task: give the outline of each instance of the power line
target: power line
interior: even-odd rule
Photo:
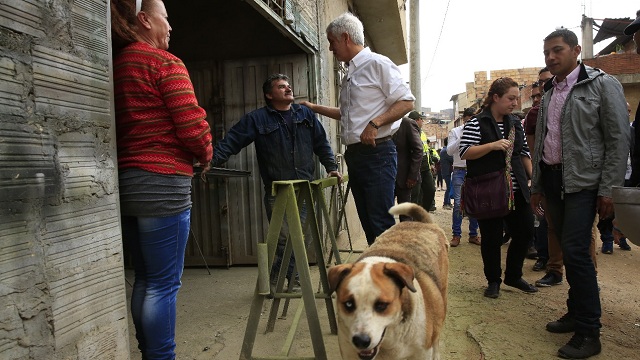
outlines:
[[[431,62],[429,66],[426,74],[422,80],[424,82],[428,77],[430,73],[430,71],[435,59],[439,45],[443,31],[444,26],[446,21],[448,11],[451,0],[448,0],[447,5],[441,27],[437,42],[434,51]]]

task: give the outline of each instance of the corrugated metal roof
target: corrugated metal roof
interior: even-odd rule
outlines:
[[[633,19],[627,18],[607,18],[603,20],[601,25],[594,25],[599,28],[593,42],[595,44],[601,41],[608,39],[612,37],[624,37],[623,30],[631,23]]]
[[[603,20],[601,25],[594,24],[594,26],[598,28],[598,32],[595,37],[593,43],[595,44],[613,37],[616,37],[613,41],[599,52],[596,56],[612,53],[616,49],[617,45],[624,45],[632,40],[632,36],[624,35],[623,30],[634,20],[629,18],[607,18]]]

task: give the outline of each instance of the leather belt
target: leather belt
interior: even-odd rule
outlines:
[[[544,170],[557,171],[562,171],[562,163],[549,165],[542,161],[540,161],[540,168]]]
[[[392,137],[391,135],[380,138],[376,138],[375,140],[375,144],[377,145],[383,143],[392,139]],[[371,145],[363,144],[360,142],[352,144],[346,146],[348,147],[346,148],[357,147],[364,145],[369,146]]]
[[[453,166],[453,169],[456,170],[466,170],[466,167],[463,167]]]

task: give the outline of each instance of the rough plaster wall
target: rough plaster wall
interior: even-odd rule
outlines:
[[[127,359],[129,355],[121,241],[117,203],[117,181],[112,107],[106,0],[0,0],[0,359]]]

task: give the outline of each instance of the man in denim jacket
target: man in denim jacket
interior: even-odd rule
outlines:
[[[544,95],[538,116],[535,139],[531,193],[531,206],[537,215],[542,216],[541,204],[555,228],[563,253],[566,276],[570,286],[567,304],[568,312],[558,320],[548,323],[545,328],[552,333],[575,333],[569,342],[558,350],[559,357],[567,358],[587,358],[600,352],[601,306],[595,267],[590,255],[591,228],[597,211],[601,220],[613,216],[612,185],[623,185],[628,149],[628,115],[622,86],[616,79],[600,70],[577,63],[581,48],[574,33],[564,28],[553,32],[544,39],[545,63],[554,77],[544,85]]]
[[[266,106],[245,114],[228,132],[226,136],[215,144],[212,166],[218,166],[226,162],[231,155],[237,154],[246,146],[255,143],[258,164],[265,191],[264,201],[268,219],[271,218],[275,198],[271,193],[272,182],[283,180],[314,180],[315,163],[312,159],[315,153],[329,175],[341,179],[325,130],[314,114],[309,108],[294,103],[294,98],[288,76],[281,74],[273,74],[263,83],[263,92]],[[286,219],[281,230],[275,259],[271,271],[271,282],[273,286],[280,268],[288,234]],[[297,276],[292,284],[291,279],[295,265],[295,260],[292,255],[287,273],[290,287],[298,287]],[[306,217],[306,207],[303,206],[300,213],[301,220],[304,224]]]

